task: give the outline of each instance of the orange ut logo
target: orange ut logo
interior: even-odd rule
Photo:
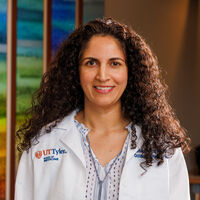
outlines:
[[[35,157],[39,159],[42,157],[42,151],[38,151],[35,153]]]

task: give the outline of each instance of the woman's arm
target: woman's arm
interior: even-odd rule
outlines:
[[[20,161],[17,174],[15,186],[15,200],[33,200],[34,196],[33,186],[34,182],[33,171],[33,161],[31,157],[31,150],[29,150],[29,152],[24,151],[20,160]]]
[[[169,170],[169,193],[170,197],[169,200],[190,200],[190,199],[189,181],[187,167],[185,161],[181,148],[177,148],[175,151],[175,153],[169,160],[168,158]]]

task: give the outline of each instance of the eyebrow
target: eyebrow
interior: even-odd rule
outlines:
[[[125,60],[119,57],[115,57],[108,59],[112,61],[115,60],[120,60],[124,62],[125,64]],[[89,59],[93,60],[98,61],[98,59],[93,57],[87,57],[80,60],[83,61]]]
[[[120,60],[124,62],[125,62],[125,60],[119,57],[115,57],[110,59],[111,60]]]

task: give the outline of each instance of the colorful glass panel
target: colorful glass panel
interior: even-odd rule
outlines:
[[[62,41],[67,38],[71,31],[72,32],[74,30],[75,26],[75,0],[52,0],[52,51],[54,54],[56,50]]]
[[[6,169],[6,41],[6,37],[7,31],[6,33],[7,27],[7,0],[0,0],[0,200],[4,200],[5,198],[5,189]]]
[[[16,129],[18,129],[19,125],[23,122],[24,118],[24,111],[31,106],[31,97],[33,92],[37,90],[40,84],[42,73],[43,42],[43,1],[39,0],[18,0],[17,3],[17,58],[16,91]],[[18,165],[20,154],[16,149],[16,162]],[[18,143],[18,141],[15,142]]]

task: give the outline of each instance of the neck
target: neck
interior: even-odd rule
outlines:
[[[78,114],[77,119],[84,124],[91,130],[98,130],[98,132],[107,132],[108,130],[111,131],[116,129],[120,129],[128,124],[128,120],[124,119],[123,114],[121,108],[121,103],[118,103],[109,107],[99,107],[95,105],[91,105],[85,104],[84,106],[84,110]]]

